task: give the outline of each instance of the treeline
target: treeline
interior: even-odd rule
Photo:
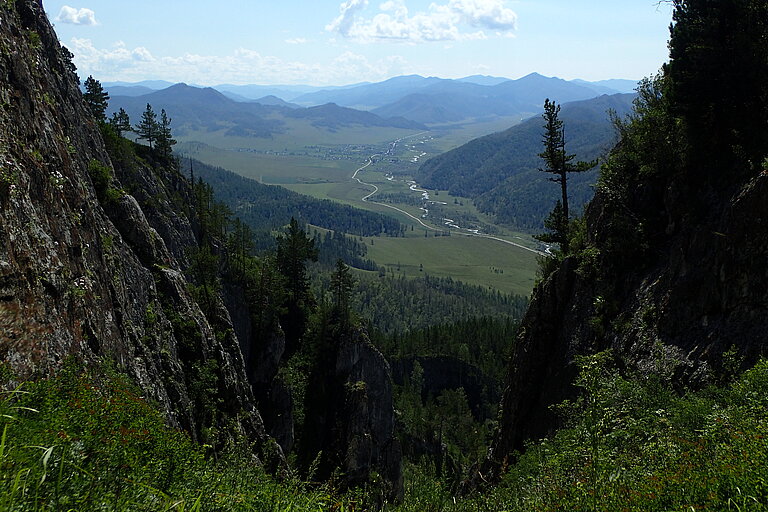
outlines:
[[[403,236],[406,227],[392,217],[355,208],[326,200],[321,200],[293,192],[281,187],[265,185],[218,167],[210,166],[195,160],[184,159],[183,165],[189,174],[202,179],[213,186],[217,200],[225,204],[256,232],[270,232],[288,224],[292,216],[302,225],[309,224],[331,230],[359,236]],[[265,248],[265,238],[262,234],[257,240],[257,248]]]
[[[355,237],[349,236],[337,231],[326,231],[324,234],[314,228],[311,232],[314,243],[318,250],[318,263],[322,266],[330,268],[339,260],[352,267],[363,270],[375,271],[379,271],[380,267],[371,258],[366,258],[367,254],[367,246],[362,240]]]
[[[520,319],[528,306],[528,297],[506,294],[447,278],[434,277],[427,275],[418,279],[383,274],[381,277],[361,277],[353,293],[360,316],[369,324],[371,329],[387,334],[412,332],[429,326],[450,323],[474,317],[487,316],[495,316]]]
[[[485,316],[468,318],[405,332],[398,332],[387,335],[377,334],[373,339],[391,363],[393,375],[395,400],[399,414],[400,435],[404,453],[409,460],[455,487],[468,468],[483,456],[493,430],[509,353],[518,327],[518,319],[508,316]]]
[[[509,316],[482,316],[462,319],[458,321],[430,326],[407,332],[397,332],[387,336],[378,336],[374,338],[384,354],[393,359],[425,356],[432,357],[451,357],[479,368],[491,380],[500,383],[506,371],[506,364],[512,340],[517,330],[519,319]]]

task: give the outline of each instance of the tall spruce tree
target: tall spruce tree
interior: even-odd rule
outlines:
[[[352,292],[355,281],[348,266],[344,263],[342,259],[338,259],[336,263],[335,270],[331,277],[331,289],[333,300],[333,312],[343,330],[349,326],[351,312],[351,302]]]
[[[109,94],[105,92],[100,82],[91,76],[89,76],[84,83],[85,91],[83,94],[83,98],[88,108],[99,122],[106,122],[106,110],[108,106]]]
[[[545,221],[545,227],[549,229],[549,233],[538,235],[537,239],[550,243],[558,243],[562,252],[567,254],[569,250],[569,226],[570,222],[567,183],[568,174],[576,172],[583,172],[592,168],[597,164],[597,160],[589,162],[579,161],[574,163],[575,154],[567,154],[565,147],[565,136],[563,122],[559,118],[560,106],[546,98],[544,106],[543,118],[545,122],[543,139],[544,151],[538,155],[544,160],[545,167],[538,170],[554,175],[549,180],[561,185],[561,198]]]
[[[156,149],[160,157],[167,162],[171,162],[173,155],[172,148],[177,142],[172,136],[171,127],[170,129],[171,120],[167,115],[165,110],[161,108],[160,120],[157,125],[156,142]]]
[[[314,245],[314,241],[300,228],[296,219],[292,217],[286,233],[277,238],[277,249],[276,260],[278,271],[285,277],[287,285],[287,294],[284,313],[280,319],[286,336],[286,353],[290,356],[298,347],[298,342],[305,331],[310,309],[313,304],[313,299],[310,289],[306,266],[306,261],[317,261],[318,252]]]
[[[147,103],[146,108],[142,115],[141,121],[135,128],[135,132],[139,135],[139,139],[146,140],[148,143],[150,148],[153,148],[153,144],[157,140],[159,131],[159,125],[157,121],[157,115],[153,110],[151,105]]]
[[[130,121],[129,117],[126,111],[121,107],[118,111],[113,113],[109,121],[110,124],[114,129],[118,135],[121,136],[123,132],[133,131]]]

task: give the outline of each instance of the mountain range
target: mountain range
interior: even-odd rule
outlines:
[[[416,75],[400,76],[376,83],[362,83],[336,87],[236,85],[225,84],[203,89],[215,91],[236,102],[295,108],[320,106],[330,103],[343,107],[369,111],[383,118],[401,117],[422,124],[437,125],[487,117],[510,116],[526,117],[541,111],[544,99],[549,98],[561,103],[592,98],[600,95],[631,92],[637,84],[630,80],[609,80],[593,82],[546,77],[537,73],[533,73],[512,81],[502,77],[476,75],[455,80]],[[137,97],[153,94],[146,89],[169,89],[173,84],[161,81],[147,81],[134,84],[120,82],[108,82],[103,85],[113,97],[122,96]]]
[[[149,103],[157,113],[164,108],[172,118],[174,134],[183,135],[191,131],[206,131],[211,132],[223,130],[227,136],[270,137],[274,134],[284,132],[291,120],[304,119],[313,125],[330,129],[352,125],[367,127],[391,127],[407,129],[422,130],[426,127],[418,123],[401,118],[385,119],[373,113],[359,111],[331,104],[308,108],[297,108],[275,98],[265,98],[265,104],[253,102],[238,102],[211,88],[200,88],[182,84],[176,84],[164,89],[137,96],[115,95],[110,97],[109,114],[123,107],[133,121],[138,121]]]

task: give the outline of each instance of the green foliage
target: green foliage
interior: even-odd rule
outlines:
[[[544,151],[538,155],[544,161],[545,167],[538,170],[554,175],[549,180],[559,184],[561,189],[561,198],[544,222],[545,227],[550,232],[536,237],[541,240],[550,243],[557,243],[563,253],[567,255],[569,251],[570,236],[569,231],[570,224],[569,199],[567,183],[569,174],[574,173],[586,172],[597,165],[597,160],[588,162],[582,161],[573,163],[576,154],[567,154],[565,147],[565,133],[562,120],[559,119],[560,106],[546,98],[544,105],[544,112],[543,117],[545,121],[543,139]]]
[[[335,270],[331,276],[331,290],[333,308],[333,312],[338,318],[343,328],[349,325],[351,313],[351,305],[352,293],[355,281],[348,266],[339,258],[336,264]]]
[[[534,117],[504,131],[475,139],[459,147],[424,161],[415,177],[423,187],[448,190],[453,195],[470,197],[481,212],[494,215],[498,222],[512,225],[529,232],[542,230],[543,222],[561,193],[546,180],[545,175],[536,169],[541,166],[541,118]],[[613,95],[563,105],[561,118],[567,127],[568,147],[583,158],[590,160],[599,157],[614,144],[615,134],[606,112],[609,108],[622,114],[630,112],[631,95]],[[593,195],[592,187],[597,177],[597,171],[590,171],[569,176],[569,198],[571,208],[575,214]]]
[[[35,30],[31,30],[27,32],[30,44],[33,49],[37,49],[41,48],[42,44],[41,38],[38,32],[34,31]]]
[[[366,244],[352,236],[348,236],[341,232],[335,231],[326,231],[323,236],[315,229],[312,238],[315,246],[318,250],[318,261],[321,266],[326,267],[331,267],[340,259],[349,266],[363,270],[380,270],[373,259],[366,258],[368,251]]]
[[[354,293],[354,302],[361,318],[370,325],[371,329],[389,335],[397,333],[404,334],[431,326],[450,323],[475,317],[496,315],[505,318],[522,319],[529,299],[523,295],[505,294],[479,286],[469,285],[450,278],[438,278],[427,275],[419,278],[409,279],[401,276],[385,275],[378,277],[372,275],[366,276],[361,275]],[[327,279],[319,276],[318,288],[326,287]]]
[[[664,67],[668,78],[671,112],[682,124],[686,145],[688,171],[695,179],[708,178],[721,179],[733,174],[754,175],[768,152],[768,47],[768,4],[762,0],[736,0],[725,3],[702,0],[674,0],[673,23],[670,29],[670,62]]]
[[[112,187],[112,183],[113,177],[111,168],[103,164],[97,160],[94,159],[89,162],[88,168],[88,172],[94,187],[98,199],[101,204],[105,206],[113,205],[125,194],[122,190]]]
[[[173,158],[172,146],[178,142],[172,137],[171,127],[170,129],[171,120],[167,115],[165,109],[161,109],[160,120],[157,124],[156,129],[156,150],[159,155],[160,159],[166,162],[170,162]]]
[[[498,315],[468,318],[404,332],[393,333],[388,336],[376,336],[374,340],[379,348],[388,358],[397,359],[419,356],[440,357],[451,357],[477,367],[494,382],[501,382],[506,372],[507,360],[517,328],[519,317]]]
[[[456,485],[465,471],[485,454],[501,394],[501,383],[506,370],[509,354],[518,324],[510,319],[485,317],[471,319],[377,339],[380,348],[390,361],[393,371],[394,397],[400,437],[406,459],[432,471],[434,476],[442,478],[452,486]]]
[[[153,143],[157,140],[159,132],[159,127],[156,114],[149,103],[148,103],[145,110],[142,114],[141,122],[133,129],[138,134],[139,139],[146,140],[150,148],[153,148]]]
[[[100,122],[106,122],[106,110],[108,106],[109,94],[105,92],[100,82],[91,76],[89,76],[84,83],[85,91],[82,95],[86,105],[96,120]]]
[[[82,365],[69,364],[55,377],[25,384],[18,388],[5,391],[0,402],[0,509],[5,510],[145,510],[149,511],[290,510],[324,511],[333,506],[338,510],[352,510],[355,501],[338,496],[328,487],[310,487],[290,476],[278,483],[254,462],[248,446],[232,446],[215,461],[205,458],[202,448],[192,442],[186,434],[165,425],[165,420],[124,376],[108,368],[83,370]]]
[[[768,419],[765,415],[768,399],[768,361],[763,360],[732,384],[678,396],[667,381],[657,376],[630,379],[619,375],[608,352],[580,359],[579,385],[584,392],[575,400],[558,406],[567,425],[550,438],[531,444],[515,463],[506,467],[506,473],[500,486],[460,499],[433,473],[423,467],[406,466],[407,482],[405,502],[396,510],[495,511],[563,510],[572,511],[619,510],[645,512],[676,510],[768,510],[768,484],[763,469],[768,463]]]
[[[761,470],[768,465],[768,362],[762,361],[731,384],[679,397],[660,378],[626,379],[611,368],[610,354],[582,359],[579,382],[585,394],[560,408],[569,425],[554,436],[530,446],[517,462],[508,467],[502,485],[483,494],[460,498],[429,468],[408,463],[405,467],[406,494],[404,504],[386,509],[408,511],[626,510],[631,511],[702,510],[768,510],[768,484]],[[0,507],[4,510],[101,510],[358,510],[368,498],[361,492],[340,496],[328,487],[308,487],[290,476],[278,484],[247,456],[247,447],[235,446],[212,461],[183,433],[167,427],[162,418],[125,377],[109,369],[95,370],[71,363],[55,377],[5,391],[0,406]],[[444,411],[463,409],[460,393],[451,393],[436,404]]]
[[[317,250],[312,239],[308,237],[305,231],[301,229],[295,219],[291,218],[289,225],[284,234],[278,236],[276,240],[277,248],[275,260],[277,270],[284,277],[286,288],[285,312],[280,319],[286,336],[286,351],[290,356],[298,347],[299,341],[305,331],[309,315],[315,299],[310,289],[310,282],[306,266],[306,261],[317,261]]]
[[[264,185],[220,168],[209,166],[197,161],[191,161],[196,175],[212,185],[217,199],[236,212],[243,222],[251,228],[255,235],[255,245],[258,250],[272,249],[275,243],[272,232],[289,224],[291,218],[296,218],[300,225],[309,224],[341,233],[363,236],[400,236],[404,231],[404,227],[401,223],[389,216],[355,208],[328,200],[321,200],[293,192],[281,187]],[[337,258],[333,258],[328,262],[332,265]],[[349,265],[354,262],[345,260]]]
[[[126,111],[122,108],[120,108],[119,111],[113,113],[111,119],[110,117],[109,123],[115,130],[118,136],[122,136],[122,133],[125,132],[132,131],[132,126],[130,122],[130,119]]]

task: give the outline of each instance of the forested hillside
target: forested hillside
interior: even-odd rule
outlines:
[[[203,180],[212,186],[216,199],[226,204],[229,209],[252,229],[259,240],[258,248],[263,249],[270,245],[271,231],[288,224],[292,216],[304,224],[309,224],[331,230],[358,236],[401,236],[405,227],[392,217],[355,208],[327,200],[321,200],[293,192],[281,187],[264,185],[221,168],[210,166],[195,160],[191,161],[184,159],[185,172]]]
[[[426,188],[447,189],[451,194],[472,198],[481,211],[494,215],[498,221],[524,230],[537,231],[543,227],[543,220],[558,196],[558,190],[549,183],[545,174],[538,171],[542,164],[539,155],[542,151],[541,140],[543,122],[539,116],[535,116],[507,130],[476,139],[464,145],[425,161],[418,170],[415,178]],[[562,105],[561,117],[565,123],[568,152],[577,154],[579,159],[588,160],[603,157],[618,138],[609,114],[611,110],[620,118],[629,113],[634,95],[620,94]],[[591,172],[578,174],[569,183],[573,204],[578,210],[592,197],[594,184],[597,178],[597,168]]]
[[[673,508],[727,509],[731,504],[763,510],[768,502],[768,488],[757,471],[732,460],[764,460],[766,418],[750,393],[740,396],[723,416],[715,412],[727,390],[715,389],[759,363],[731,389],[753,389],[766,383],[765,357],[768,352],[765,261],[768,256],[768,80],[768,3],[748,0],[724,4],[701,1],[675,2],[670,42],[670,60],[658,75],[640,85],[633,116],[616,124],[621,138],[604,162],[594,196],[581,220],[563,227],[570,240],[542,270],[544,278],[537,287],[513,347],[497,434],[481,472],[484,478],[505,473],[507,464],[534,439],[545,437],[556,443],[575,432],[555,434],[557,427],[577,425],[594,444],[584,454],[582,470],[574,466],[571,475],[574,484],[584,474],[590,483],[594,504],[620,502],[623,496],[633,507],[657,510]],[[589,496],[565,491],[573,508],[588,509]],[[705,389],[684,399],[653,401],[667,393],[683,393]],[[650,455],[671,436],[679,437],[661,457]],[[650,447],[639,449],[637,437],[651,431]],[[579,418],[557,414],[561,411],[577,411]],[[554,449],[549,440],[541,448]]]

